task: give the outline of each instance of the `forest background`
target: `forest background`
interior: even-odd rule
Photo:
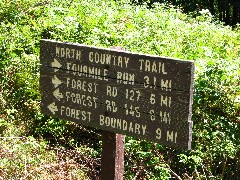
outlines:
[[[171,4],[182,9],[184,13],[191,13],[197,15],[200,10],[204,9],[208,9],[213,16],[217,19],[225,23],[225,25],[229,25],[234,26],[240,23],[240,1],[236,0],[132,0],[132,2],[137,4],[141,4],[145,2],[151,7],[151,5],[157,2],[160,3],[164,3]]]
[[[229,22],[235,27],[222,23],[213,15],[222,16],[219,10],[208,10],[195,0],[196,11],[185,13],[186,7],[179,4],[175,7],[169,3],[165,4],[146,2],[142,4],[136,3],[126,0],[117,1],[101,0],[74,0],[70,1],[56,0],[49,1],[41,0],[0,0],[0,7],[0,145],[0,179],[99,179],[100,175],[101,139],[101,131],[44,115],[40,112],[39,69],[39,42],[41,38],[70,42],[74,42],[102,47],[121,46],[133,52],[143,53],[178,58],[186,60],[194,60],[196,66],[194,99],[192,120],[194,124],[193,132],[192,151],[177,150],[154,143],[126,136],[125,151],[125,179],[236,179],[240,179],[240,80],[240,29],[233,15]],[[232,5],[229,14],[236,12]],[[228,2],[235,3],[235,1],[223,1]],[[213,1],[216,6],[218,1]]]

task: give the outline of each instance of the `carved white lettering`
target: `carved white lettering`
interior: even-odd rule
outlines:
[[[167,107],[171,107],[171,97],[161,95],[160,98],[160,105],[163,106],[163,105]]]
[[[145,71],[151,72],[150,63],[149,59],[148,61],[147,59],[145,62]]]
[[[155,113],[154,110],[150,110],[149,114],[150,112],[150,119],[153,121],[155,121],[156,117],[154,113]]]
[[[156,131],[157,137],[156,135],[156,139],[160,140],[161,138],[161,129],[159,127]]]
[[[140,107],[134,106],[131,104],[132,105],[125,104],[124,106],[126,114],[127,115],[129,115],[134,116],[139,118],[141,115],[140,111]]]
[[[156,61],[152,61],[148,60],[139,59],[140,64],[139,68],[140,66],[140,71],[144,71],[157,73],[162,74],[167,74],[167,72],[165,68],[165,63],[160,62]]]
[[[136,75],[125,72],[117,72],[117,83],[129,84],[134,85],[134,82],[135,76]]]
[[[86,77],[90,77],[94,79],[96,79],[108,81],[107,75],[108,71],[107,69],[103,69],[94,67],[86,66],[87,65],[77,64],[67,63],[67,67],[68,73],[72,73],[74,75],[82,76]]]
[[[131,131],[133,133],[134,132],[133,123],[131,122],[129,122],[129,128],[128,128],[130,133]],[[136,125],[136,124],[135,123],[135,125]]]
[[[141,134],[140,129],[141,125],[140,127],[140,124],[136,123],[135,126],[135,133],[140,134]]]
[[[107,96],[109,96],[116,97],[117,95],[117,87],[114,87],[107,85]]]
[[[129,59],[128,57],[111,55],[110,54],[102,53],[95,51],[97,52],[89,52],[89,61],[92,62],[96,63],[112,65],[122,67],[122,68],[126,68],[128,67]]]
[[[130,89],[132,90],[126,89],[126,99],[129,99],[131,101],[139,101],[141,94],[142,93],[138,90],[134,90]]]
[[[118,129],[124,131],[141,135],[145,135],[147,126],[142,124],[136,123],[135,123],[131,121],[130,122],[123,119],[110,117],[105,117],[104,115],[100,115],[99,118],[100,121],[99,122],[101,126],[110,126],[115,129]]]
[[[61,115],[70,117],[76,119],[86,121],[91,121],[91,112],[84,111],[77,109],[72,108],[63,106],[61,106]]]
[[[76,93],[70,92],[66,92],[66,101],[69,101],[73,103],[79,104],[84,106],[97,108],[97,98],[95,97],[87,96],[83,94]]]
[[[56,46],[56,56],[58,57],[65,58],[74,59],[81,60],[82,53],[81,51],[77,49],[71,48],[60,47]]]
[[[165,80],[165,82],[162,78],[161,80],[161,88],[162,90],[171,91],[172,80]]]
[[[96,93],[97,92],[97,88],[98,84],[96,83],[90,83],[86,81],[82,80],[76,79],[67,78],[67,82],[66,80],[67,87],[69,87],[73,89],[76,89],[81,90],[85,92],[92,92]]]
[[[171,120],[170,113],[160,111],[159,116],[160,116],[160,120],[161,122],[165,122],[166,124],[170,124],[171,122]]]
[[[117,112],[117,108],[118,109],[115,102],[113,101],[106,100],[107,110],[107,111],[116,112]]]
[[[174,133],[173,131],[167,131],[167,141],[170,141],[176,143],[177,141],[177,132]]]
[[[108,81],[107,74],[108,76],[108,70],[106,69],[102,70],[104,71],[104,80],[107,81]]]

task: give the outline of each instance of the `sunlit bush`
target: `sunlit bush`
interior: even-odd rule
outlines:
[[[178,174],[196,178],[205,178],[210,177],[223,178],[236,177],[239,169],[239,159],[240,149],[239,144],[240,134],[239,120],[240,108],[238,99],[240,90],[239,78],[240,72],[240,31],[214,23],[209,13],[203,13],[195,19],[190,17],[179,10],[162,4],[155,4],[151,10],[145,6],[132,6],[127,0],[123,0],[118,2],[101,0],[65,1],[60,0],[48,1],[32,1],[14,0],[0,2],[0,100],[0,115],[3,133],[9,118],[14,119],[14,123],[21,125],[22,134],[26,133],[37,136],[54,138],[70,146],[77,143],[76,135],[80,129],[77,125],[48,117],[41,114],[39,104],[41,99],[38,85],[39,75],[39,40],[42,38],[81,43],[103,47],[122,46],[130,51],[179,58],[187,60],[194,60],[196,65],[194,105],[193,112],[194,131],[193,138],[193,150],[189,152],[184,152],[148,142],[127,138],[126,145],[126,179],[139,178],[153,179],[161,175],[162,180]],[[94,143],[99,144],[97,137]]]

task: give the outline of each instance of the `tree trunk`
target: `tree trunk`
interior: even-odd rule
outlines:
[[[233,6],[232,21],[232,25],[237,25],[235,24],[240,23],[240,12],[239,14],[240,8],[240,2],[237,1],[239,0],[233,0],[232,3],[233,1]]]
[[[225,0],[225,17],[224,21],[226,25],[230,25],[230,9],[229,0]]]
[[[222,4],[222,0],[218,0],[218,6],[219,16],[219,20],[222,21],[223,21],[223,13]]]
[[[214,7],[215,9],[214,4],[214,0],[209,0],[209,5],[211,14],[214,15],[215,15],[215,10]]]

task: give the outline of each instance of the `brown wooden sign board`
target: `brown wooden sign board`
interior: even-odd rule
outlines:
[[[40,88],[42,96],[41,108],[43,113],[55,117],[76,122],[85,125],[117,133],[131,136],[152,141],[168,146],[187,150],[191,148],[192,130],[192,106],[194,66],[194,61],[186,61],[163,57],[133,53],[112,49],[107,49],[77,44],[66,43],[47,40],[41,40],[40,49],[40,60],[41,64],[40,73]]]

